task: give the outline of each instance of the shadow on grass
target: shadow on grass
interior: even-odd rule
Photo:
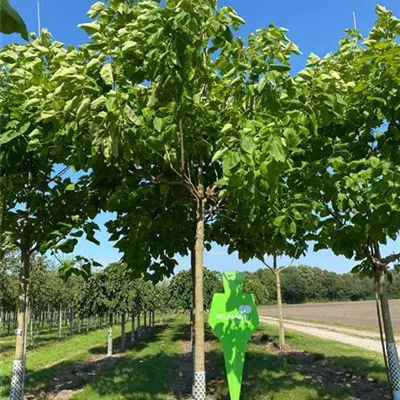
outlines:
[[[125,348],[121,350],[121,336],[114,337],[113,342],[113,353],[117,354],[128,350],[134,348],[137,350],[141,350],[147,346],[150,343],[158,341],[162,333],[168,325],[164,324],[155,326],[152,331],[142,331],[140,339],[136,337],[134,342],[131,342],[131,335],[130,331],[126,333]],[[95,354],[107,354],[107,344],[105,341],[105,345],[90,348],[88,353]]]
[[[270,342],[268,345],[251,345],[247,354],[244,369],[241,399],[283,399],[287,398],[312,400],[327,399],[344,400],[357,399],[378,400],[390,399],[389,388],[385,383],[371,381],[363,377],[352,374],[345,366],[361,365],[367,377],[374,373],[384,373],[382,366],[373,360],[361,357],[327,357],[319,353],[308,353],[296,351],[278,352]],[[222,353],[219,349],[213,349],[206,355],[206,363],[208,392],[212,399],[225,400],[229,399]]]
[[[9,352],[13,350],[15,347],[14,343],[0,343],[0,354],[4,354]]]
[[[309,353],[291,350],[284,352],[279,352],[275,345],[277,338],[260,331],[252,339],[247,348],[242,387],[242,399],[305,399],[310,400],[329,399],[340,400],[359,399],[376,400],[390,399],[388,385],[383,382],[376,382],[366,379],[371,375],[385,372],[383,366],[369,358],[344,356],[328,357],[321,353],[315,352]],[[209,400],[229,400],[223,356],[219,342],[210,329],[205,328],[206,348],[207,391]],[[179,391],[174,390],[175,398],[180,399],[190,397],[192,366],[192,356],[187,354],[179,357],[180,368],[177,372],[183,375],[180,382]],[[185,325],[174,336],[175,340],[187,339],[190,334],[190,325]],[[360,365],[364,376],[358,371]]]

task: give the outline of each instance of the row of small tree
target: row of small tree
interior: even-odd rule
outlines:
[[[387,298],[386,280],[388,266],[400,260],[400,254],[381,255],[381,248],[389,238],[396,239],[400,230],[399,184],[399,59],[400,21],[383,7],[377,7],[378,20],[366,38],[350,29],[337,50],[322,59],[311,53],[305,68],[297,74],[290,74],[290,57],[300,51],[286,36],[286,30],[273,25],[256,31],[244,39],[233,34],[244,22],[231,7],[218,8],[215,0],[151,2],[111,0],[107,3],[97,2],[88,11],[92,22],[80,25],[92,38],[78,49],[52,40],[47,30],[26,45],[10,45],[0,51],[1,177],[1,217],[2,249],[19,248],[21,256],[17,346],[13,374],[16,399],[22,399],[23,339],[31,257],[37,252],[58,251],[71,252],[82,235],[96,243],[94,217],[103,210],[115,213],[106,226],[130,271],[156,281],[170,275],[176,265],[175,254],[191,254],[194,295],[194,391],[196,400],[205,398],[203,252],[213,241],[228,246],[229,251],[237,251],[243,262],[255,258],[270,269],[276,278],[278,300],[281,304],[279,255],[299,257],[313,240],[315,250],[327,248],[358,262],[353,271],[373,278],[381,305],[392,388],[400,387],[400,372]],[[88,263],[78,270],[87,273]],[[79,176],[66,172],[80,170]]]
[[[31,348],[34,344],[36,335],[46,334],[47,338],[54,332],[55,338],[62,339],[65,334],[69,335],[86,332],[92,329],[101,328],[108,324],[111,328],[116,322],[121,323],[122,331],[121,349],[125,344],[125,323],[128,319],[132,320],[131,339],[140,338],[142,330],[146,331],[154,326],[154,318],[155,312],[166,313],[167,286],[162,284],[156,286],[140,279],[134,279],[130,277],[124,265],[112,264],[99,272],[96,272],[85,280],[81,277],[73,275],[66,280],[61,277],[55,265],[45,258],[36,256],[32,261],[30,283],[28,291],[29,302],[28,306],[25,341]],[[18,257],[14,254],[3,259],[0,263],[0,328],[3,335],[9,335],[17,326],[18,284]],[[109,354],[112,354],[112,336],[110,330]]]

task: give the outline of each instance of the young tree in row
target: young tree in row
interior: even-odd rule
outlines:
[[[215,240],[221,244],[228,246],[228,253],[237,251],[240,259],[244,262],[256,258],[274,275],[276,286],[276,293],[279,321],[279,346],[281,350],[285,344],[282,298],[281,274],[288,266],[278,266],[278,257],[285,256],[295,259],[304,254],[307,248],[307,234],[315,229],[317,219],[311,215],[312,204],[299,195],[290,192],[286,183],[283,183],[273,196],[265,196],[264,201],[257,206],[253,203],[242,203],[237,205],[231,210],[225,210],[213,226],[213,233]],[[268,257],[272,257],[272,263],[268,262]]]

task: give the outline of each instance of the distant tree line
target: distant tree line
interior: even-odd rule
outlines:
[[[284,303],[289,304],[295,304],[309,302],[340,301],[354,301],[375,299],[374,283],[372,278],[361,278],[358,274],[346,273],[340,274],[338,273],[304,265],[288,267],[282,273],[282,295]],[[268,304],[276,303],[276,288],[275,279],[268,269],[261,269],[252,274],[256,276],[261,284],[266,290],[268,297]],[[388,288],[388,293],[390,298],[400,298],[400,274],[394,271],[391,272],[392,281]]]

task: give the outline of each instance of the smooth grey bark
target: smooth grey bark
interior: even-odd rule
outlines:
[[[107,354],[108,356],[112,356],[113,352],[113,317],[111,313],[109,316],[108,339]]]

